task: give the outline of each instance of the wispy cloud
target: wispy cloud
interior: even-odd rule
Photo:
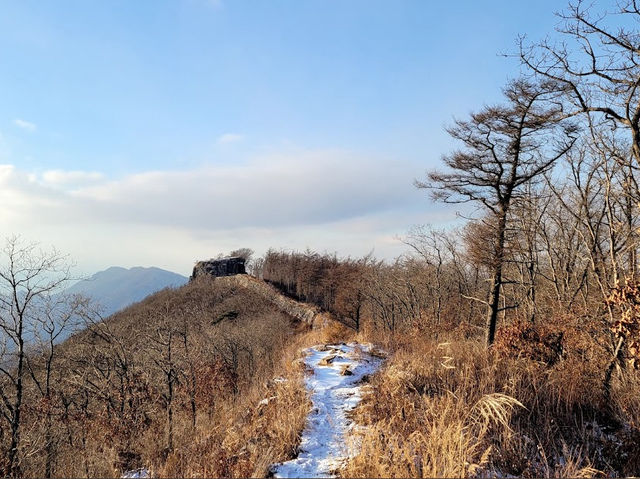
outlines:
[[[21,119],[14,119],[13,123],[18,127],[25,130],[33,132],[37,129],[37,125],[34,123]]]
[[[240,141],[244,139],[244,136],[240,134],[234,133],[226,133],[217,138],[217,143],[220,144],[224,144],[235,143]]]

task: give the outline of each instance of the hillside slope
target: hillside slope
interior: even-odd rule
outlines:
[[[245,287],[232,280],[202,278],[175,289],[163,290],[102,320],[98,317],[88,321],[86,327],[56,347],[50,364],[34,355],[30,361],[31,373],[25,383],[22,440],[37,449],[21,456],[21,474],[26,477],[117,477],[125,471],[145,467],[161,477],[252,477],[265,475],[271,464],[295,457],[309,407],[303,380],[304,364],[296,360],[300,349],[316,342],[319,332],[283,311],[259,288]]]
[[[128,269],[120,267],[111,267],[106,270],[97,273],[87,280],[82,280],[68,288],[65,292],[71,294],[81,294],[91,298],[100,305],[102,316],[108,316],[136,302],[140,301],[149,295],[167,287],[176,287],[184,285],[189,281],[187,277],[169,271],[154,267],[135,267]]]

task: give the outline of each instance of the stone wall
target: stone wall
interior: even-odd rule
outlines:
[[[225,278],[225,281],[229,281],[257,292],[271,302],[281,310],[291,316],[312,326],[314,329],[323,327],[329,320],[328,314],[324,313],[317,307],[313,305],[296,301],[283,295],[277,288],[263,281],[247,275]]]

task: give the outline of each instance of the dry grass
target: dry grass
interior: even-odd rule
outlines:
[[[256,385],[242,398],[233,403],[219,408],[209,423],[204,425],[188,447],[170,455],[165,465],[156,472],[161,477],[266,477],[273,464],[291,459],[297,455],[302,431],[311,405],[304,384],[304,365],[301,354],[304,349],[325,339],[327,333],[323,330],[310,330],[297,336],[280,353],[280,361],[274,372],[274,378]],[[335,332],[329,332],[335,338]]]
[[[486,350],[479,341],[452,339],[443,343],[406,336],[385,340],[391,354],[384,367],[372,380],[372,388],[355,413],[356,421],[362,425],[360,453],[346,464],[341,474],[346,477],[479,477],[507,474],[524,477],[592,477],[602,475],[636,475],[640,472],[637,448],[637,418],[640,390],[637,373],[628,372],[624,383],[617,381],[613,396],[615,414],[601,404],[601,363],[580,361],[572,354],[552,367],[528,358],[506,358]]]
[[[328,313],[324,313],[326,318],[325,325],[320,330],[319,343],[324,344],[329,344],[343,342],[351,340],[355,334],[352,329],[337,321],[331,320],[331,316]]]
[[[300,437],[310,405],[307,399],[300,372],[292,369],[285,371],[278,382],[273,382],[257,387],[244,398],[235,404],[220,408],[208,427],[204,425],[188,447],[178,450],[167,458],[166,464],[158,471],[159,477],[265,477],[271,464],[288,459],[295,456]],[[264,398],[270,399],[261,403]]]

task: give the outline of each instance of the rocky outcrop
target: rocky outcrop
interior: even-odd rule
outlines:
[[[207,276],[220,277],[246,274],[245,267],[245,259],[241,257],[228,257],[230,258],[214,259],[197,262],[193,269],[191,280],[201,276]]]

